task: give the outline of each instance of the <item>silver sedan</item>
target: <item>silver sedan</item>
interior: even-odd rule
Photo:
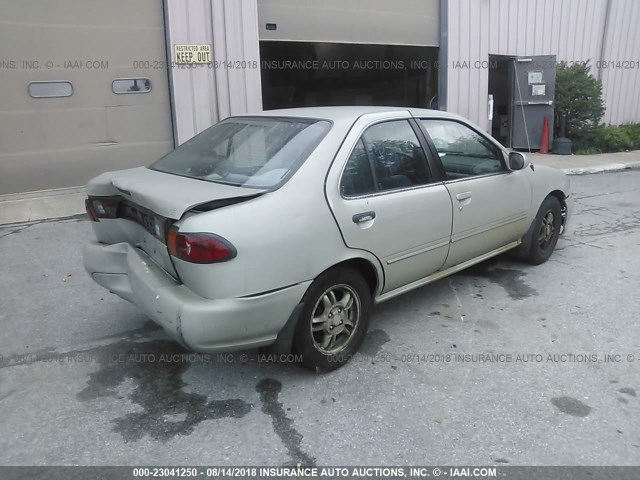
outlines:
[[[462,117],[440,111],[382,107],[328,107],[283,110],[231,117],[207,129],[150,166],[105,173],[89,182],[87,206],[97,240],[84,248],[84,264],[91,277],[103,287],[138,306],[178,342],[193,350],[210,353],[272,345],[274,351],[299,353],[305,367],[329,371],[343,365],[357,351],[366,333],[373,305],[429,283],[508,250],[535,265],[548,260],[566,224],[571,206],[568,178],[560,171],[530,164],[523,154],[509,151]]]

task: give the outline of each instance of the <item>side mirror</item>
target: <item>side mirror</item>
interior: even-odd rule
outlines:
[[[528,161],[526,157],[523,153],[514,151],[509,153],[508,160],[508,166],[509,170],[515,171],[524,169],[528,165]]]

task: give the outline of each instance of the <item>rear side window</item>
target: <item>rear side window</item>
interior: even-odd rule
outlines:
[[[344,170],[341,185],[342,194],[345,196],[356,196],[371,193],[376,191],[370,163],[369,158],[365,149],[362,139],[360,139],[353,150]]]
[[[213,126],[199,134],[153,164],[150,168],[158,171],[241,187],[272,189],[282,184],[306,159],[324,137],[332,124],[324,120],[292,118],[253,117],[255,118],[230,118]]]
[[[353,151],[345,167],[341,182],[341,191],[344,196],[355,196],[380,191],[393,190],[426,184],[430,181],[425,154],[414,131],[407,120],[382,122],[368,128],[363,134]]]

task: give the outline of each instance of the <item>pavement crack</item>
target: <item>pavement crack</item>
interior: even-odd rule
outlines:
[[[638,190],[639,189],[635,188],[631,189],[618,191],[608,192],[590,195],[578,196],[574,196],[574,200],[580,200],[599,197],[612,195],[624,193],[629,193],[634,192]]]
[[[31,225],[26,225],[21,227],[15,228],[6,233],[2,235],[0,235],[0,239],[19,233],[29,228],[36,224],[29,224]]]
[[[316,466],[316,459],[303,451],[301,445],[303,437],[295,428],[292,420],[288,418],[281,402],[277,400],[282,389],[282,385],[279,381],[269,378],[265,378],[258,383],[255,390],[259,393],[262,404],[262,412],[271,417],[274,430],[285,446],[294,464],[300,463],[304,466]]]
[[[0,369],[8,368],[32,364],[35,363],[51,361],[53,358],[68,355],[72,355],[84,353],[90,351],[91,349],[69,351],[64,353],[58,352],[53,348],[46,348],[34,352],[20,353],[10,355],[5,357],[5,356],[0,355]]]
[[[451,290],[454,294],[456,298],[457,306],[460,308],[464,307],[463,306],[459,295],[458,294],[457,290],[453,284],[451,280],[451,277],[448,278],[448,283]]]
[[[154,323],[148,320],[140,328],[108,336],[93,339],[84,345],[73,349],[61,350],[51,347],[46,347],[42,349],[31,352],[17,353],[5,356],[0,353],[0,369],[10,368],[38,363],[49,362],[71,362],[90,359],[94,361],[107,345],[116,343],[116,341],[129,340],[136,340],[140,343],[155,331],[161,329]]]
[[[42,224],[51,223],[67,223],[87,221],[89,216],[85,213],[62,217],[42,219],[40,220],[30,220],[23,222],[12,223],[3,225],[0,225],[1,229],[11,228],[12,230],[0,236],[0,239],[23,231],[31,227]]]
[[[1,401],[9,397],[14,394],[17,390],[13,389],[1,395],[0,396],[0,401]]]

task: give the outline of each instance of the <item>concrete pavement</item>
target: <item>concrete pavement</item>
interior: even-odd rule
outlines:
[[[0,227],[0,415],[0,465],[296,465],[562,465],[638,465],[640,461],[640,333],[637,322],[640,257],[634,254],[640,244],[640,170],[572,177],[575,208],[568,230],[548,263],[534,267],[503,256],[377,306],[361,354],[339,371],[318,376],[288,363],[275,363],[251,350],[228,356],[190,357],[133,306],[98,286],[82,269],[81,246],[94,236],[85,217]]]
[[[66,188],[17,194],[0,195],[0,225],[43,220],[47,219],[71,217],[85,212],[84,200],[87,196],[84,187]],[[526,155],[534,164],[545,165],[560,169],[569,174],[595,173],[636,168],[640,168],[640,151],[632,151],[608,154],[590,155],[575,155],[563,156],[559,155],[531,153]]]

